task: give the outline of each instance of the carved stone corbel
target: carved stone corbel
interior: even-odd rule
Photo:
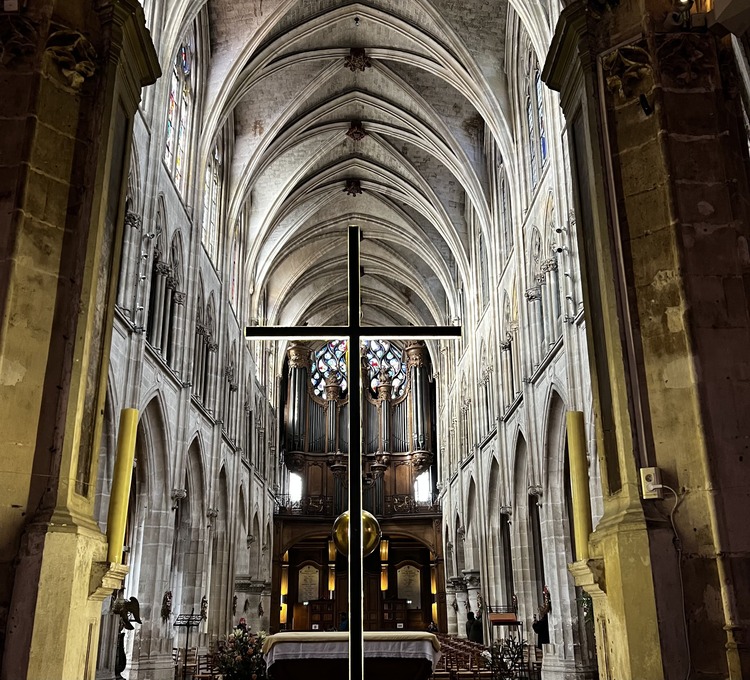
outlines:
[[[74,90],[80,90],[86,78],[90,77],[95,73],[97,54],[93,46],[87,38],[77,31],[66,29],[61,29],[50,34],[47,40],[45,54],[55,63],[66,80],[69,87]]]

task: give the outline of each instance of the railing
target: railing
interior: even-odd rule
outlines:
[[[410,495],[389,495],[385,496],[384,514],[387,516],[403,514],[434,514],[440,512],[440,504],[437,500],[421,501],[416,501],[414,497]]]
[[[336,514],[333,496],[307,496],[297,500],[291,500],[288,494],[276,496],[276,515],[309,516],[331,517]],[[440,504],[436,501],[416,501],[412,495],[393,495],[385,497],[383,516],[426,514],[435,514],[440,512]]]
[[[277,497],[276,514],[281,515],[310,516],[334,516],[334,500],[332,496],[307,496],[293,502],[288,495],[281,495]]]

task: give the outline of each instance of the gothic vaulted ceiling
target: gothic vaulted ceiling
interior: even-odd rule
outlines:
[[[221,130],[233,130],[235,145],[225,163],[229,225],[246,209],[246,280],[252,283],[253,316],[262,315],[268,324],[325,324],[346,322],[346,226],[362,227],[362,287],[365,324],[446,324],[460,315],[457,290],[475,291],[476,234],[492,230],[497,199],[490,194],[489,164],[504,162],[506,173],[513,174],[512,134],[505,74],[507,7],[504,1],[411,0],[350,3],[331,0],[213,0],[207,5],[211,48],[199,155],[205,162]]]

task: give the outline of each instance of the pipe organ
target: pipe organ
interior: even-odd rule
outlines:
[[[442,520],[439,504],[433,500],[436,478],[435,441],[435,397],[429,355],[423,342],[408,342],[402,345],[386,340],[368,340],[360,350],[362,394],[352,395],[347,388],[345,341],[335,340],[323,346],[294,343],[287,350],[287,361],[281,388],[284,403],[281,430],[282,451],[287,469],[301,477],[301,497],[278,496],[274,520],[271,630],[331,630],[347,607],[347,556],[338,554],[330,539],[334,518],[347,509],[349,446],[348,417],[351,398],[360,399],[363,428],[362,452],[357,445],[351,455],[363,455],[363,506],[377,517],[384,535],[379,553],[363,557],[364,630],[424,630],[432,620],[446,631],[447,622],[445,591],[430,589],[430,570],[437,570],[443,583]],[[416,496],[415,480],[428,470],[430,474],[426,500]],[[276,593],[285,592],[286,605]]]
[[[422,341],[407,341],[403,348],[388,341],[371,341],[361,348],[362,393],[364,475],[364,502],[366,509],[377,515],[417,512],[421,509],[414,495],[414,483],[418,475],[433,467],[435,434],[433,385],[427,348]],[[345,363],[341,360],[346,349],[339,344],[316,351],[304,343],[294,343],[288,349],[287,395],[282,436],[287,468],[302,477],[302,499],[294,511],[306,514],[324,506],[334,515],[344,509],[349,448],[348,443],[348,406],[351,396],[346,389]],[[433,472],[430,489],[437,477]]]

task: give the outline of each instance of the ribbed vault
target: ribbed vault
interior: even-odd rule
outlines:
[[[513,174],[511,125],[504,64],[507,3],[474,1],[468,9],[448,0],[401,2],[213,2],[209,3],[210,56],[204,119],[200,136],[200,172],[222,130],[230,126],[235,140],[230,158],[226,159],[225,186],[227,211],[225,230],[245,215],[243,268],[253,294],[247,316],[268,324],[340,323],[346,320],[346,226],[361,226],[364,323],[446,324],[461,316],[460,291],[476,290],[476,238],[480,232],[490,233],[497,220],[497,199],[489,189],[487,158],[501,158],[507,174]],[[186,21],[199,12],[202,3],[183,3]]]

